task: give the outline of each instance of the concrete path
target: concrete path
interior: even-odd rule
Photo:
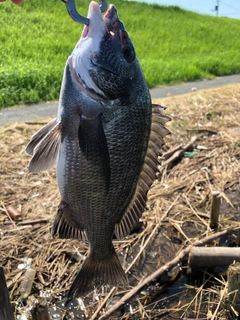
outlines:
[[[57,101],[55,102],[43,103],[15,108],[1,109],[0,112],[0,126],[7,125],[16,122],[26,122],[42,118],[55,117],[57,113],[58,103]],[[192,92],[192,88],[196,88],[198,90],[208,89],[236,83],[240,83],[240,74],[228,76],[220,77],[210,80],[200,81],[194,82],[190,82],[177,85],[157,88],[150,89],[152,99],[163,98],[180,95]]]

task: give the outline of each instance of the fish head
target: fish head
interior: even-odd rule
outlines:
[[[113,100],[121,97],[130,95],[133,86],[136,85],[136,80],[142,73],[136,57],[134,46],[125,29],[124,25],[118,17],[117,9],[114,5],[110,5],[106,13],[102,15],[99,5],[93,1],[89,5],[88,15],[89,25],[84,26],[81,37],[74,50],[70,58],[70,63],[72,74],[76,84],[81,87],[83,92],[96,98],[106,100]]]

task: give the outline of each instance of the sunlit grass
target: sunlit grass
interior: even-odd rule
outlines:
[[[149,87],[154,86],[208,78],[240,72],[240,61],[239,57],[240,47],[239,37],[240,31],[240,21],[227,18],[219,18],[205,15],[201,15],[175,7],[168,7],[116,0],[114,3],[118,9],[119,15],[125,26],[134,44]],[[63,71],[66,60],[79,38],[82,27],[69,18],[64,4],[59,0],[43,0],[39,1],[26,0],[22,6],[14,6],[11,2],[0,3],[0,108],[20,103],[31,103],[58,98]],[[85,0],[76,0],[80,12],[86,16],[89,2]]]

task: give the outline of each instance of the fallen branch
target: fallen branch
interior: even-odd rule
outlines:
[[[13,233],[18,232],[22,230],[32,228],[32,225],[28,225],[20,227],[10,229],[2,230],[1,230],[4,234],[9,233]]]
[[[153,237],[153,236],[156,231],[160,226],[161,224],[178,200],[180,196],[180,194],[179,194],[166,211],[164,215],[162,216],[160,220],[156,225],[154,229],[152,231],[148,238],[143,245],[138,253],[135,257],[132,262],[129,266],[125,271],[125,273],[128,273],[137,260],[139,258],[143,251],[146,247],[149,242]]]
[[[235,248],[231,247],[192,247],[190,252],[189,255],[188,265],[191,267],[195,266],[202,267],[227,266],[228,266],[235,261],[240,261],[240,248],[238,247]]]
[[[40,219],[36,220],[29,220],[23,221],[18,223],[18,225],[31,225],[43,223],[47,223],[50,221],[47,219]]]
[[[176,151],[166,160],[161,163],[161,167],[158,169],[161,171],[163,171],[163,168],[173,163],[177,160],[182,157],[184,152],[188,150],[197,139],[197,136],[193,136],[190,141],[190,142],[185,145],[186,146],[178,147],[177,151]]]
[[[188,132],[203,133],[207,133],[211,134],[211,135],[219,133],[218,132],[218,130],[212,127],[203,127],[205,128],[195,127],[197,128],[187,129]]]
[[[189,254],[192,248],[192,245],[189,245],[189,246],[182,250],[176,257],[166,264],[155,271],[155,272],[144,279],[136,286],[126,294],[102,316],[98,320],[108,319],[111,314],[120,308],[125,304],[139,292],[144,286],[149,284],[150,283],[155,281],[165,272],[167,272],[173,267],[185,259]],[[237,228],[225,230],[217,233],[212,234],[200,240],[197,240],[194,244],[194,246],[206,245],[208,243],[218,238],[226,235],[230,233],[231,234],[236,233],[240,231],[240,227],[237,227]]]
[[[44,223],[46,223],[50,222],[50,219],[39,219],[35,220],[28,220],[16,222],[16,224],[17,226],[32,225]],[[5,220],[4,225],[7,225],[12,224],[12,221],[6,221]]]
[[[36,122],[37,121],[33,122],[35,121],[30,122],[26,121],[28,122],[25,122],[25,124],[30,125],[42,125],[42,126],[47,124],[49,122],[44,121]]]
[[[164,153],[161,158],[164,160],[166,160],[171,157],[174,153],[181,149],[182,149],[182,144],[181,144],[177,146]]]

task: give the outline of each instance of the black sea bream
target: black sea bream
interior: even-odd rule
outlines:
[[[103,17],[97,2],[91,2],[88,13],[89,25],[84,27],[81,37],[66,64],[62,84],[57,118],[38,131],[32,138],[25,151],[32,156],[29,166],[29,172],[39,172],[56,166],[58,184],[61,196],[61,200],[53,226],[52,234],[64,238],[71,238],[89,241],[89,253],[74,281],[68,294],[69,298],[84,295],[96,285],[105,284],[123,286],[127,284],[127,279],[119,261],[112,242],[112,237],[123,238],[133,230],[144,210],[148,191],[154,180],[157,169],[159,148],[163,145],[163,138],[169,131],[163,127],[169,119],[160,112],[164,109],[157,105],[152,105],[149,91],[131,41],[122,23],[119,19],[115,6],[111,4]]]

